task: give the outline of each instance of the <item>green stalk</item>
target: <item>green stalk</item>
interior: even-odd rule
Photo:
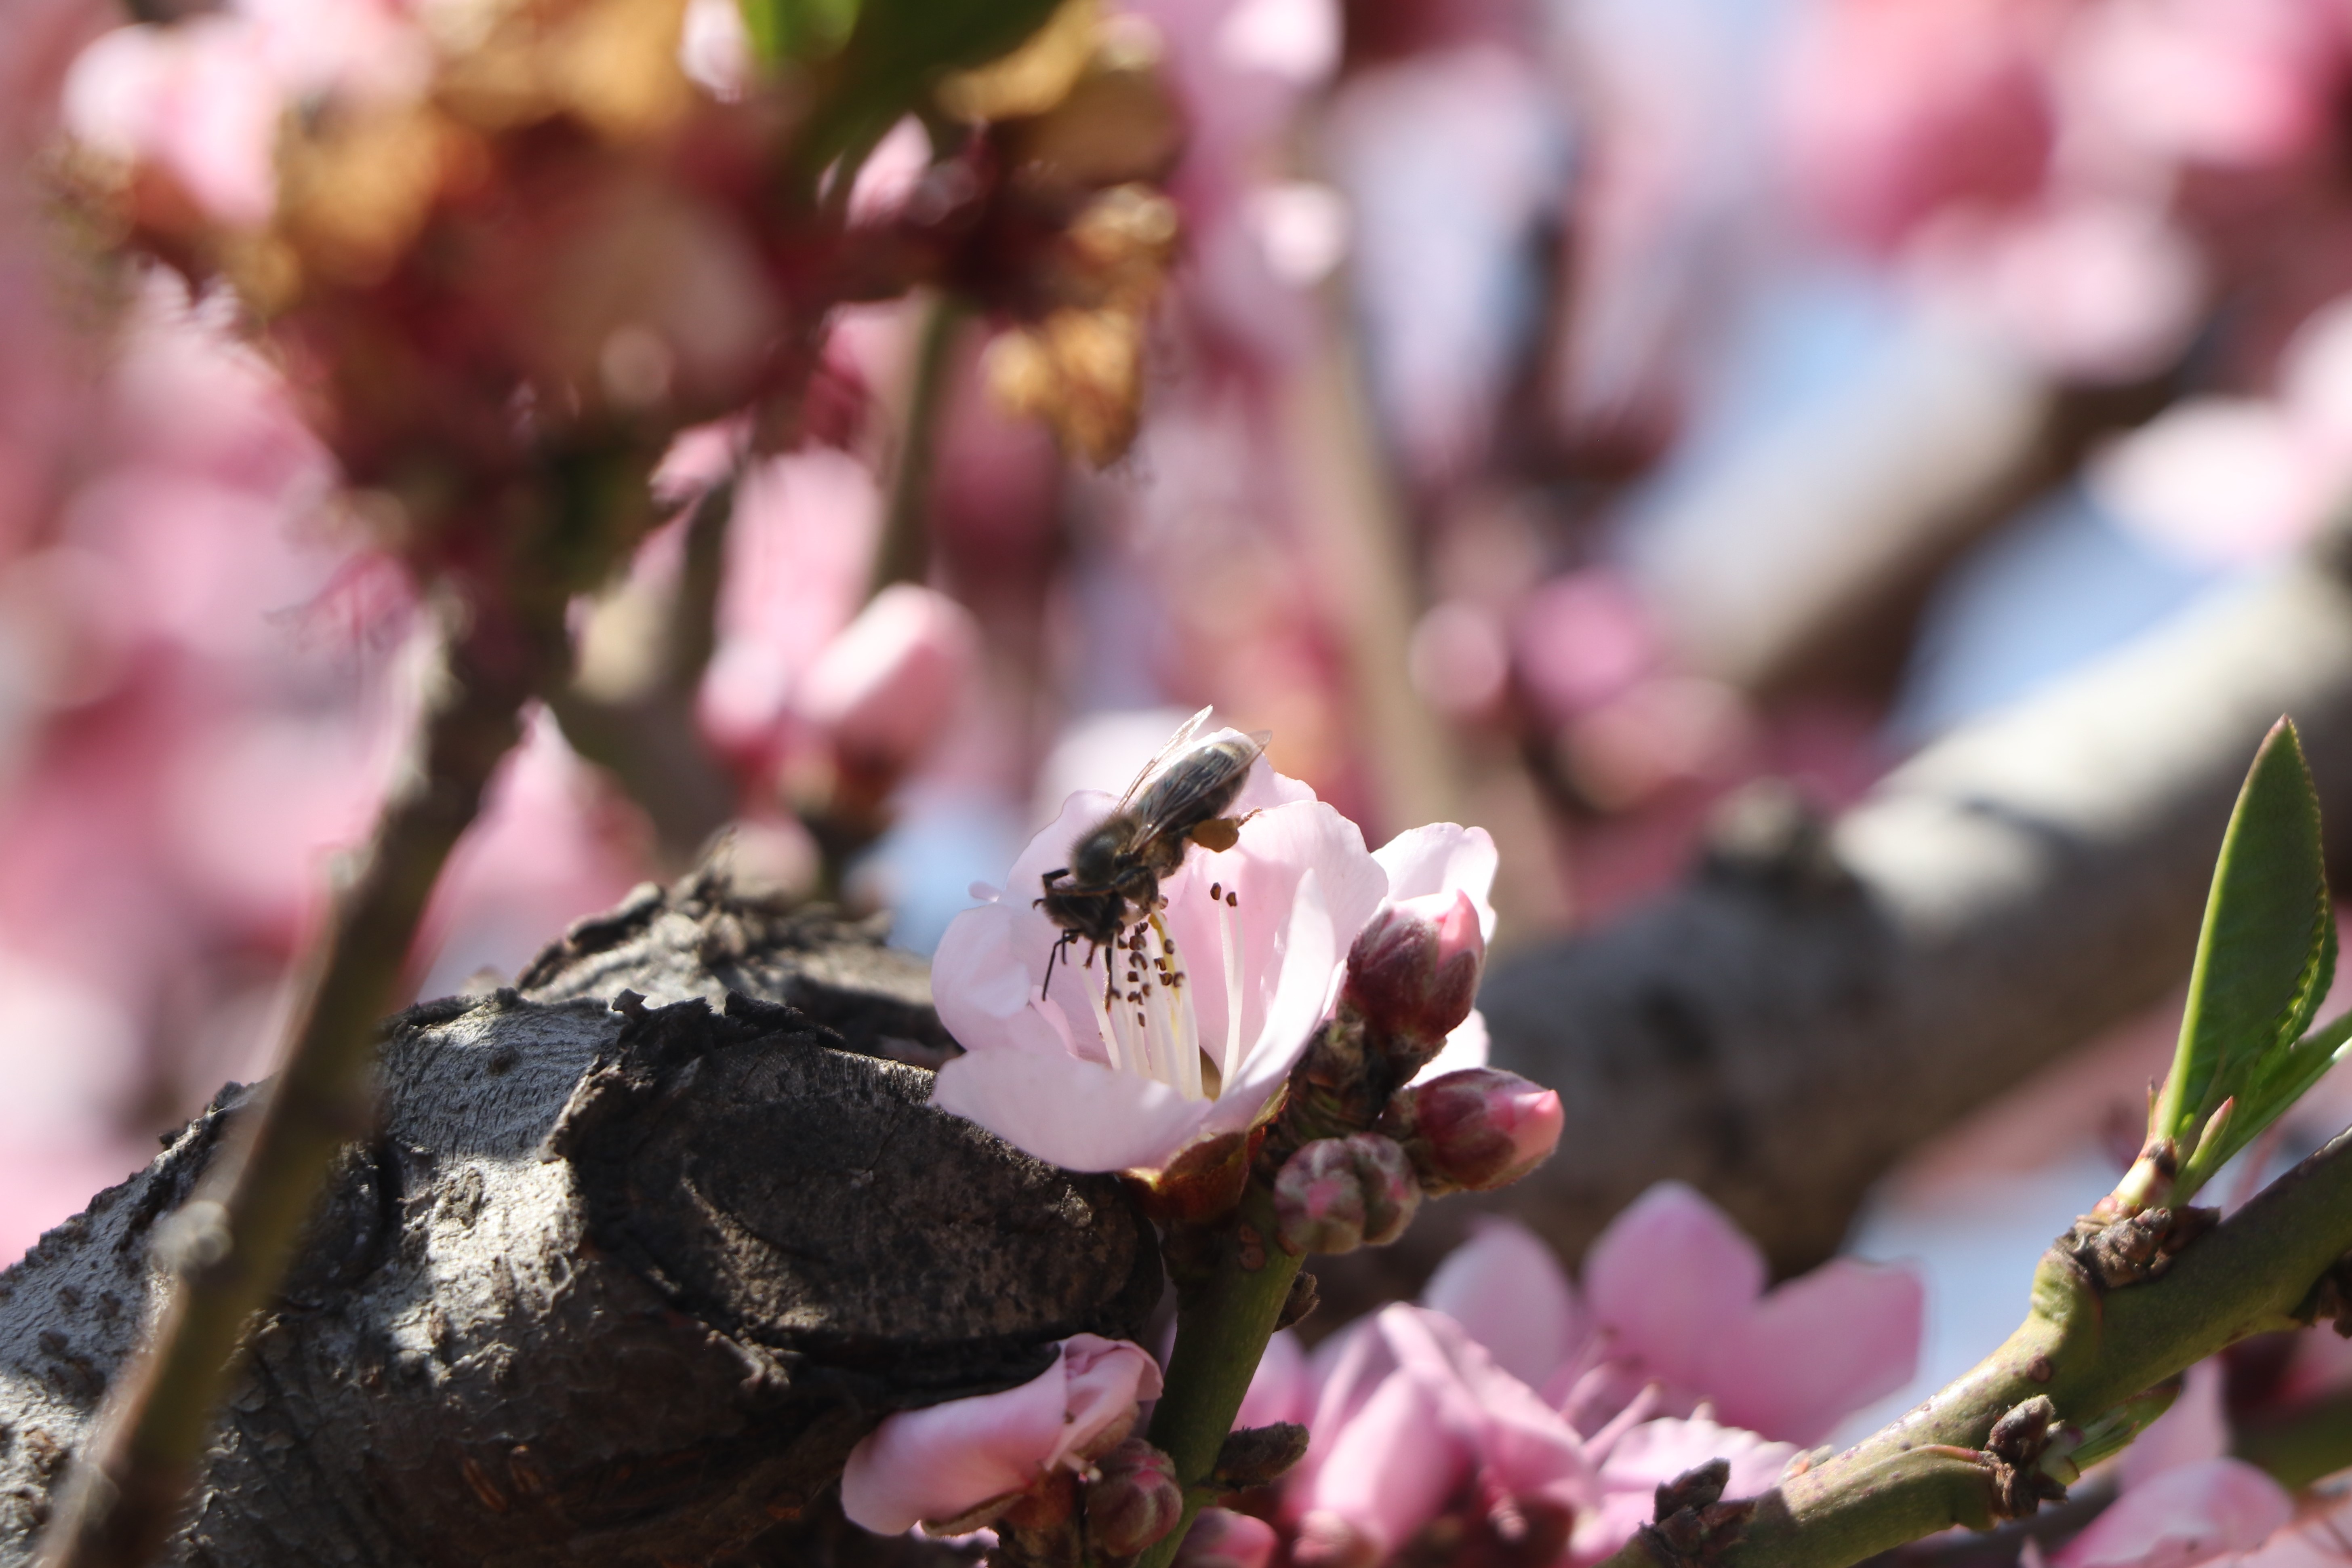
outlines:
[[[1243,1205],[1242,1222],[1221,1234],[1214,1266],[1194,1286],[1180,1288],[1177,1337],[1148,1436],[1171,1457],[1187,1501],[1178,1527],[1137,1559],[1134,1568],[1168,1568],[1209,1493],[1204,1489],[1303,1261],[1275,1247],[1271,1197],[1255,1188]]]

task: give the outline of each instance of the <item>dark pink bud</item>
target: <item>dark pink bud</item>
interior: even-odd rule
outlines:
[[[1558,1094],[1506,1070],[1480,1067],[1449,1073],[1398,1094],[1381,1125],[1403,1144],[1425,1187],[1433,1194],[1463,1190],[1490,1190],[1515,1182],[1552,1154],[1562,1130],[1563,1111]]]
[[[1375,1132],[1308,1142],[1290,1157],[1276,1178],[1274,1194],[1279,1244],[1293,1256],[1306,1252],[1343,1253],[1364,1245],[1381,1245],[1394,1239],[1411,1220],[1422,1195],[1411,1162],[1394,1141]]]
[[[1389,903],[1377,912],[1357,938],[1349,952],[1343,994],[1375,1031],[1402,1037],[1432,1054],[1471,1011],[1483,963],[1485,942],[1475,906],[1466,892],[1457,890]]]
[[[1088,1527],[1095,1543],[1111,1556],[1131,1556],[1160,1542],[1181,1518],[1183,1499],[1171,1458],[1142,1438],[1128,1438],[1097,1461],[1097,1477],[1087,1487],[1086,1508]]]

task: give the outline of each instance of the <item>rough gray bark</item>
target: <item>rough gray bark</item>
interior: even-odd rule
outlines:
[[[530,970],[524,990],[423,1005],[386,1027],[380,1135],[349,1150],[281,1300],[261,1319],[175,1560],[188,1563],[578,1564],[840,1560],[845,1540],[824,1495],[851,1444],[889,1410],[1011,1385],[1045,1368],[1054,1342],[1079,1331],[1133,1336],[1160,1295],[1157,1242],[1114,1179],[1062,1173],[926,1105],[929,1073],[880,1057],[935,1049],[920,963],[879,949],[872,931],[743,900],[707,877],[579,927]],[[247,1095],[233,1086],[143,1173],[103,1194],[0,1278],[0,1565],[25,1561],[55,1485],[150,1311],[150,1246],[192,1226],[173,1214]],[[813,1521],[780,1546],[779,1521]]]
[[[1780,1270],[1806,1268],[1836,1248],[1869,1184],[1906,1151],[2076,1045],[2158,1000],[2186,975],[2226,816],[2261,736],[2284,713],[2301,727],[2339,863],[2352,834],[2352,593],[2336,561],[2315,557],[2151,637],[2055,689],[1927,747],[1825,831],[1786,801],[1754,795],[1733,805],[1702,867],[1669,896],[1612,927],[1497,963],[1481,996],[1498,1063],[1560,1090],[1568,1114],[1559,1155],[1494,1204],[1527,1217],[1571,1257],[1651,1181],[1677,1176],[1707,1191],[1763,1243]],[[1460,1205],[1441,1205],[1389,1267],[1392,1284],[1460,1226]],[[1327,1296],[1349,1289],[1328,1270]]]

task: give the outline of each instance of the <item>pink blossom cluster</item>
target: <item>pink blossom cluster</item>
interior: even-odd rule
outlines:
[[[1446,1261],[1417,1304],[1398,1303],[1340,1329],[1308,1353],[1287,1330],[1270,1342],[1235,1426],[1303,1423],[1309,1445],[1262,1518],[1222,1509],[1204,1512],[1178,1561],[1263,1568],[1281,1545],[1294,1563],[1369,1568],[1444,1526],[1464,1551],[1492,1550],[1528,1566],[1597,1562],[1648,1521],[1658,1485],[1717,1458],[1730,1461],[1729,1496],[1755,1495],[1847,1414],[1901,1386],[1915,1367],[1921,1329],[1919,1284],[1907,1272],[1841,1261],[1766,1291],[1760,1254],[1723,1215],[1689,1188],[1670,1183],[1654,1188],[1611,1226],[1588,1257],[1580,1290],[1537,1237],[1516,1222],[1492,1221]],[[1119,1413],[1082,1383],[1105,1355],[1097,1342],[1074,1340],[1057,1366],[1020,1390],[891,1416],[853,1458],[843,1498],[852,1518],[877,1531],[964,1520],[984,1500],[1000,1502],[1129,1426],[1157,1387],[1145,1362],[1118,1373]],[[1032,1412],[1059,1401],[1069,1419],[1059,1428]],[[926,1463],[885,1463],[920,1453]]]
[[[1513,1222],[1490,1220],[1438,1270],[1418,1305],[1398,1304],[1338,1331],[1309,1356],[1276,1350],[1263,1363],[1242,1420],[1304,1419],[1315,1436],[1305,1461],[1286,1480],[1277,1521],[1295,1536],[1294,1560],[1367,1564],[1384,1559],[1443,1518],[1506,1545],[1531,1530],[1554,1531],[1552,1552],[1513,1560],[1590,1562],[1609,1554],[1650,1518],[1656,1486],[1718,1457],[1733,1467],[1727,1497],[1754,1496],[1844,1416],[1903,1385],[1916,1366],[1921,1331],[1921,1287],[1908,1271],[1840,1259],[1769,1291],[1756,1247],[1696,1191],[1671,1182],[1654,1188],[1608,1226],[1587,1258],[1578,1289],[1537,1236]]]

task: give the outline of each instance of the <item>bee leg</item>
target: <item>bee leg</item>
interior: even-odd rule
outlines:
[[[1050,996],[1050,985],[1055,965],[1069,940],[1068,933],[1065,932],[1052,946],[1049,952],[1048,963],[1041,989],[1041,996]]]

